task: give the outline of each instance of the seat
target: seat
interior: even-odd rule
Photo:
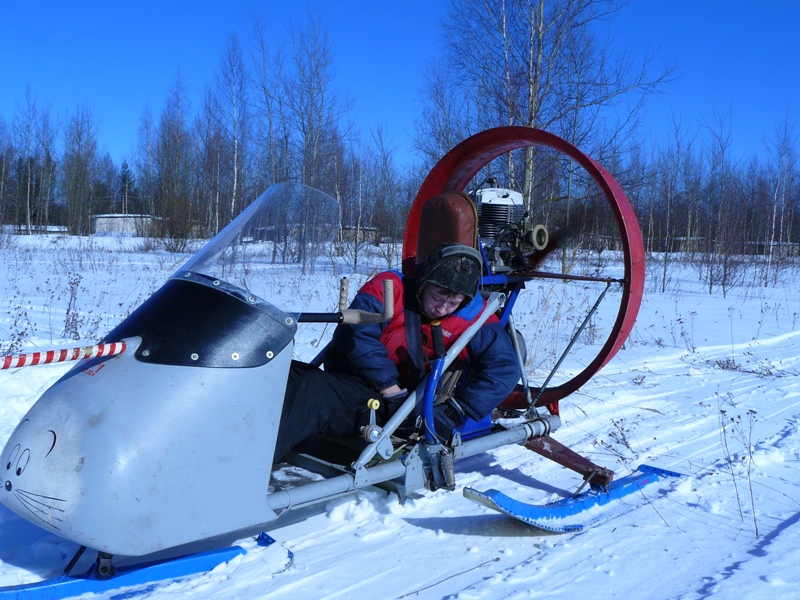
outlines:
[[[416,263],[421,264],[430,253],[443,244],[448,243],[458,243],[477,249],[478,233],[478,219],[476,206],[471,198],[462,192],[448,191],[431,198],[423,205],[420,215],[420,224],[418,230]]]

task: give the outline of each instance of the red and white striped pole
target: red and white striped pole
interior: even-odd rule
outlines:
[[[123,353],[127,347],[124,341],[119,342],[103,343],[90,346],[47,350],[0,357],[0,370],[45,364],[47,364],[99,357],[112,356]]]

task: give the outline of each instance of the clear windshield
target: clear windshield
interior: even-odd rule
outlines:
[[[330,246],[339,228],[340,216],[339,206],[335,199],[320,191],[300,184],[286,182],[273,185],[178,270],[172,278],[201,275],[226,284],[252,295],[286,309],[273,299],[270,279],[276,267],[292,266],[299,276],[314,273],[317,262],[330,258]]]

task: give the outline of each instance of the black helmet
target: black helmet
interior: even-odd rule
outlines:
[[[482,272],[482,257],[479,251],[466,245],[454,243],[448,243],[439,247],[428,256],[420,266],[417,275],[417,295],[420,296],[425,286],[432,284],[456,293],[464,294],[466,302],[471,300],[477,292]]]

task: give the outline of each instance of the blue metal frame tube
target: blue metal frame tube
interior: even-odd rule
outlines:
[[[390,444],[390,437],[410,414],[415,410],[417,400],[424,391],[427,382],[425,378],[386,423],[380,436],[377,440],[366,447],[358,459],[352,466],[354,471],[360,467],[365,466],[378,452],[378,447],[383,444]],[[443,370],[448,367],[487,320],[504,304],[505,296],[501,293],[493,292],[489,297],[485,308],[477,320],[464,331],[448,350],[444,359]]]

